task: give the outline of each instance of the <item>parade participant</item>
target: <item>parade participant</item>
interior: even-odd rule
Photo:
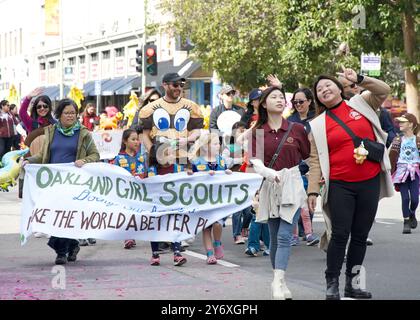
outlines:
[[[221,90],[219,94],[220,100],[221,100],[221,104],[213,109],[210,115],[210,129],[219,130],[217,122],[222,113],[226,111],[233,111],[239,114],[240,116],[238,120],[245,114],[245,109],[239,106],[233,104],[233,99],[236,93],[232,86],[226,84]]]
[[[420,139],[417,135],[419,128],[418,122],[416,116],[410,113],[407,113],[402,116],[397,118],[402,136],[394,137],[391,147],[389,155],[391,163],[391,167],[392,181],[401,194],[402,204],[402,209],[404,221],[403,228],[403,234],[410,234],[412,229],[417,228],[417,221],[415,213],[419,203],[419,185],[420,169],[419,171],[420,159],[419,155],[420,147]]]
[[[308,158],[309,154],[310,144],[308,140],[308,136],[303,125],[292,123],[282,117],[286,104],[286,95],[282,88],[273,86],[264,90],[260,99],[259,116],[257,124],[251,131],[252,152],[252,157],[263,155],[263,164],[267,167],[272,167],[275,171],[279,171],[283,169],[289,169],[298,166],[301,160]],[[268,207],[263,201],[269,201],[268,197],[263,200],[260,193],[259,213],[265,218],[257,220],[261,222],[264,221],[268,222],[270,237],[270,257],[272,266],[274,273],[274,279],[272,283],[272,293],[273,299],[291,299],[292,295],[286,284],[284,277],[288,264],[291,248],[291,240],[294,226],[295,226],[299,217],[300,209],[297,210],[290,215],[283,215],[281,211],[276,214],[273,212],[262,212],[261,207]],[[257,145],[261,131],[263,134],[263,145]],[[303,183],[299,175],[299,183]],[[288,211],[283,214],[290,214]],[[261,152],[262,147],[264,152]]]
[[[309,121],[315,117],[315,102],[311,90],[308,88],[298,88],[293,94],[291,101],[293,109],[293,112],[288,118],[289,121],[297,123],[304,125],[307,132],[309,134],[311,129],[310,128]]]
[[[122,141],[121,148],[119,153],[114,159],[111,163],[115,165],[119,166],[123,168],[129,172],[134,176],[143,179],[147,177],[150,170],[151,175],[156,175],[155,168],[147,168],[147,155],[144,148],[140,144],[139,134],[136,130],[132,129],[126,129],[123,133],[122,137]],[[130,249],[136,245],[135,239],[124,240],[124,249]]]
[[[56,124],[49,126],[44,129],[45,133],[45,137],[41,152],[23,161],[22,166],[28,163],[49,164],[74,162],[75,166],[80,168],[87,163],[98,162],[100,158],[98,151],[90,132],[84,127],[80,123],[77,116],[78,108],[75,102],[69,99],[62,99],[59,103],[55,111],[55,117],[59,120]],[[57,264],[64,264],[68,261],[76,261],[77,255],[80,249],[78,240],[73,239],[61,238],[51,236],[48,243],[49,246],[56,251],[57,256],[55,262]]]
[[[315,210],[317,197],[321,191],[324,216],[327,228],[321,240],[321,248],[325,249],[328,242],[326,280],[327,284],[326,299],[340,299],[339,286],[339,277],[344,259],[347,242],[351,234],[346,263],[346,277],[345,296],[355,298],[371,298],[371,293],[352,285],[354,279],[359,273],[354,266],[362,266],[366,250],[366,240],[373,223],[380,198],[393,196],[392,183],[389,171],[390,167],[389,156],[384,152],[386,135],[381,128],[379,120],[375,112],[385,99],[390,91],[389,86],[380,80],[356,74],[353,69],[344,69],[340,75],[352,82],[359,84],[368,90],[361,95],[357,95],[345,102],[344,89],[340,82],[333,77],[323,75],[318,77],[314,85],[314,93],[320,115],[311,121],[311,145],[310,168],[308,180],[308,203],[310,210]]]
[[[0,160],[7,152],[11,151],[15,137],[16,133],[16,126],[18,123],[16,119],[10,112],[10,106],[8,100],[4,100],[0,102]]]
[[[162,81],[162,85],[165,90],[165,96],[147,105],[140,110],[139,119],[142,123],[143,133],[141,137],[144,144],[149,155],[149,165],[156,167],[158,175],[162,175],[184,171],[186,167],[188,155],[188,143],[194,143],[201,133],[199,129],[203,128],[203,117],[199,106],[195,103],[182,97],[184,87],[186,79],[180,76],[176,73],[168,73],[163,76]],[[177,242],[172,244],[174,255],[174,266],[182,266],[187,260],[181,254],[181,243]],[[159,242],[151,242],[152,252],[151,265],[160,265],[159,246]]]
[[[99,124],[99,120],[100,120],[99,116],[96,115],[96,109],[94,104],[92,103],[88,103],[82,116],[82,125],[84,125],[89,131],[93,131],[95,128],[95,126]]]
[[[258,118],[258,112],[259,100],[261,96],[262,92],[262,90],[257,88],[251,90],[248,97],[249,100],[246,107],[246,113],[242,116],[241,121],[242,122],[246,124],[247,129],[251,127],[257,122]]]
[[[376,112],[379,117],[380,122],[382,130],[386,132],[388,135],[386,142],[386,147],[389,148],[394,138],[398,135],[392,119],[390,112],[386,108],[379,106],[376,111]],[[350,99],[354,96],[361,93],[366,90],[358,84],[350,81],[344,77],[340,76],[339,75],[338,79],[342,85],[344,90],[344,95],[348,101]]]
[[[20,118],[19,118],[17,106],[15,104],[11,104],[10,107],[10,113],[14,119],[14,123],[17,125],[22,122],[21,121]],[[22,137],[16,129],[15,132],[16,133],[13,137],[13,141],[12,146],[14,150],[19,150]]]
[[[239,136],[244,133],[247,125],[242,122],[235,122],[232,127],[232,135],[228,137],[223,150],[222,155],[226,161],[227,167],[228,168],[235,172],[239,171],[244,172],[246,171],[246,161],[245,144],[238,141]],[[252,218],[251,207],[245,209],[235,213],[232,216],[232,231],[233,239],[235,244],[244,244],[247,236],[248,236],[248,228]]]
[[[265,256],[270,256],[269,244],[270,246],[270,238],[268,225],[266,223],[262,223],[256,222],[256,216],[259,210],[259,196],[258,191],[254,197],[252,204],[251,210],[252,214],[252,218],[249,231],[249,235],[247,245],[247,249],[245,250],[245,254],[252,257],[257,257],[260,250],[260,240],[261,238],[266,248],[264,249],[263,254]]]
[[[312,92],[309,88],[299,88],[294,92],[291,100],[293,111],[291,115],[287,119],[291,122],[299,123],[305,126],[305,129],[308,134],[311,132],[309,121],[315,117],[315,103]],[[319,238],[315,235],[313,235],[312,226],[312,219],[313,213],[310,213],[308,209],[302,207],[297,229],[296,227],[292,241],[292,246],[299,244],[299,235],[303,231],[305,240],[306,240],[308,246],[313,246],[319,243]],[[303,160],[300,164],[300,168],[305,187],[307,187],[307,179],[306,174],[310,168],[308,166]]]
[[[188,174],[191,175],[195,172],[208,172],[212,177],[216,171],[223,171],[227,174],[232,174],[231,170],[227,168],[226,161],[220,153],[221,148],[218,134],[214,133],[204,132],[191,148],[189,159],[190,161],[188,170]],[[207,256],[207,264],[217,264],[217,259],[221,259],[224,257],[223,246],[221,242],[222,232],[224,220],[222,220],[215,223],[203,230],[203,243]],[[213,234],[214,242],[212,239],[212,230]]]
[[[157,89],[152,89],[146,94],[143,101],[137,110],[130,128],[138,130],[139,128],[137,127],[141,126],[141,122],[139,118],[140,111],[147,105],[161,98],[162,96],[159,90]]]
[[[52,105],[51,101],[49,97],[45,95],[40,95],[44,91],[40,88],[37,88],[28,94],[23,101],[20,108],[19,113],[20,118],[23,123],[28,134],[34,130],[38,128],[47,126],[51,124],[55,124],[56,122],[52,115]],[[36,97],[36,98],[30,111],[30,117],[28,114],[28,108],[32,99]]]

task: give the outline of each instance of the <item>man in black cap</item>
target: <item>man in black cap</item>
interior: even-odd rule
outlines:
[[[149,154],[149,166],[156,166],[157,174],[160,175],[185,171],[187,167],[187,152],[188,144],[192,143],[198,138],[204,122],[200,107],[192,101],[182,97],[183,89],[186,79],[180,76],[176,73],[168,73],[163,76],[162,81],[162,85],[165,90],[165,95],[161,98],[145,106],[140,112],[139,118],[143,124],[142,142],[145,146]],[[172,244],[174,253],[174,266],[182,266],[187,260],[180,254],[181,248],[181,243],[176,242]],[[152,252],[151,265],[156,266],[160,264],[159,250],[159,246],[158,242],[151,242]]]
[[[221,100],[221,104],[212,110],[210,117],[210,129],[215,129],[217,130],[222,129],[217,126],[217,121],[219,117],[223,112],[231,110],[236,112],[242,117],[245,113],[245,109],[239,106],[233,104],[233,99],[236,93],[232,86],[226,85],[220,90],[219,96]],[[235,122],[237,121],[232,121]]]

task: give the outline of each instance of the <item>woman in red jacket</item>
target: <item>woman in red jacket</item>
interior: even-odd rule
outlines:
[[[96,115],[96,112],[95,107],[93,103],[88,103],[86,106],[85,110],[82,117],[82,125],[84,125],[89,131],[93,131],[95,127],[95,125],[99,123],[99,116]]]

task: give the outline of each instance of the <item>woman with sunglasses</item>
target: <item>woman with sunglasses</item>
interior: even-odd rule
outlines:
[[[25,98],[22,103],[19,111],[19,115],[28,134],[34,130],[38,128],[45,127],[51,124],[55,124],[56,122],[52,115],[52,103],[49,97],[45,95],[39,95],[43,93],[43,88],[37,88],[28,94]],[[28,110],[31,100],[36,97],[37,97],[34,102],[29,115]]]
[[[133,129],[142,131],[140,127],[141,125],[141,121],[140,123],[139,118],[140,110],[147,105],[161,98],[163,96],[157,88],[154,88],[147,93],[143,101],[140,106],[137,110],[130,128]]]
[[[313,96],[311,90],[308,88],[299,88],[294,92],[291,100],[293,108],[293,113],[287,119],[292,122],[300,123],[305,126],[305,128],[308,134],[310,133],[310,128],[309,121],[315,117],[315,104]]]
[[[18,122],[13,116],[10,111],[10,103],[6,100],[0,101],[0,161],[4,154],[10,151],[13,144],[14,137],[16,134],[16,126]]]

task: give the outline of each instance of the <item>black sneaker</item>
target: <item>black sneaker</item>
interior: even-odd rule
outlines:
[[[85,239],[79,239],[79,246],[88,246],[89,244],[87,240]]]
[[[64,255],[57,255],[56,259],[55,260],[55,264],[58,265],[63,265],[67,263],[67,257]]]
[[[67,260],[70,262],[72,262],[76,261],[78,252],[80,251],[80,247],[78,245],[77,247],[73,249],[73,250],[69,252]]]
[[[92,238],[88,238],[87,240],[90,246],[91,245],[95,245],[96,243],[96,239]]]
[[[410,227],[413,229],[417,228],[418,223],[416,218],[415,214],[414,214],[410,216]]]
[[[404,219],[403,230],[403,234],[411,234],[411,230],[410,221],[409,219]]]
[[[368,246],[372,246],[373,244],[373,243],[372,239],[368,238],[367,237],[366,244]]]

